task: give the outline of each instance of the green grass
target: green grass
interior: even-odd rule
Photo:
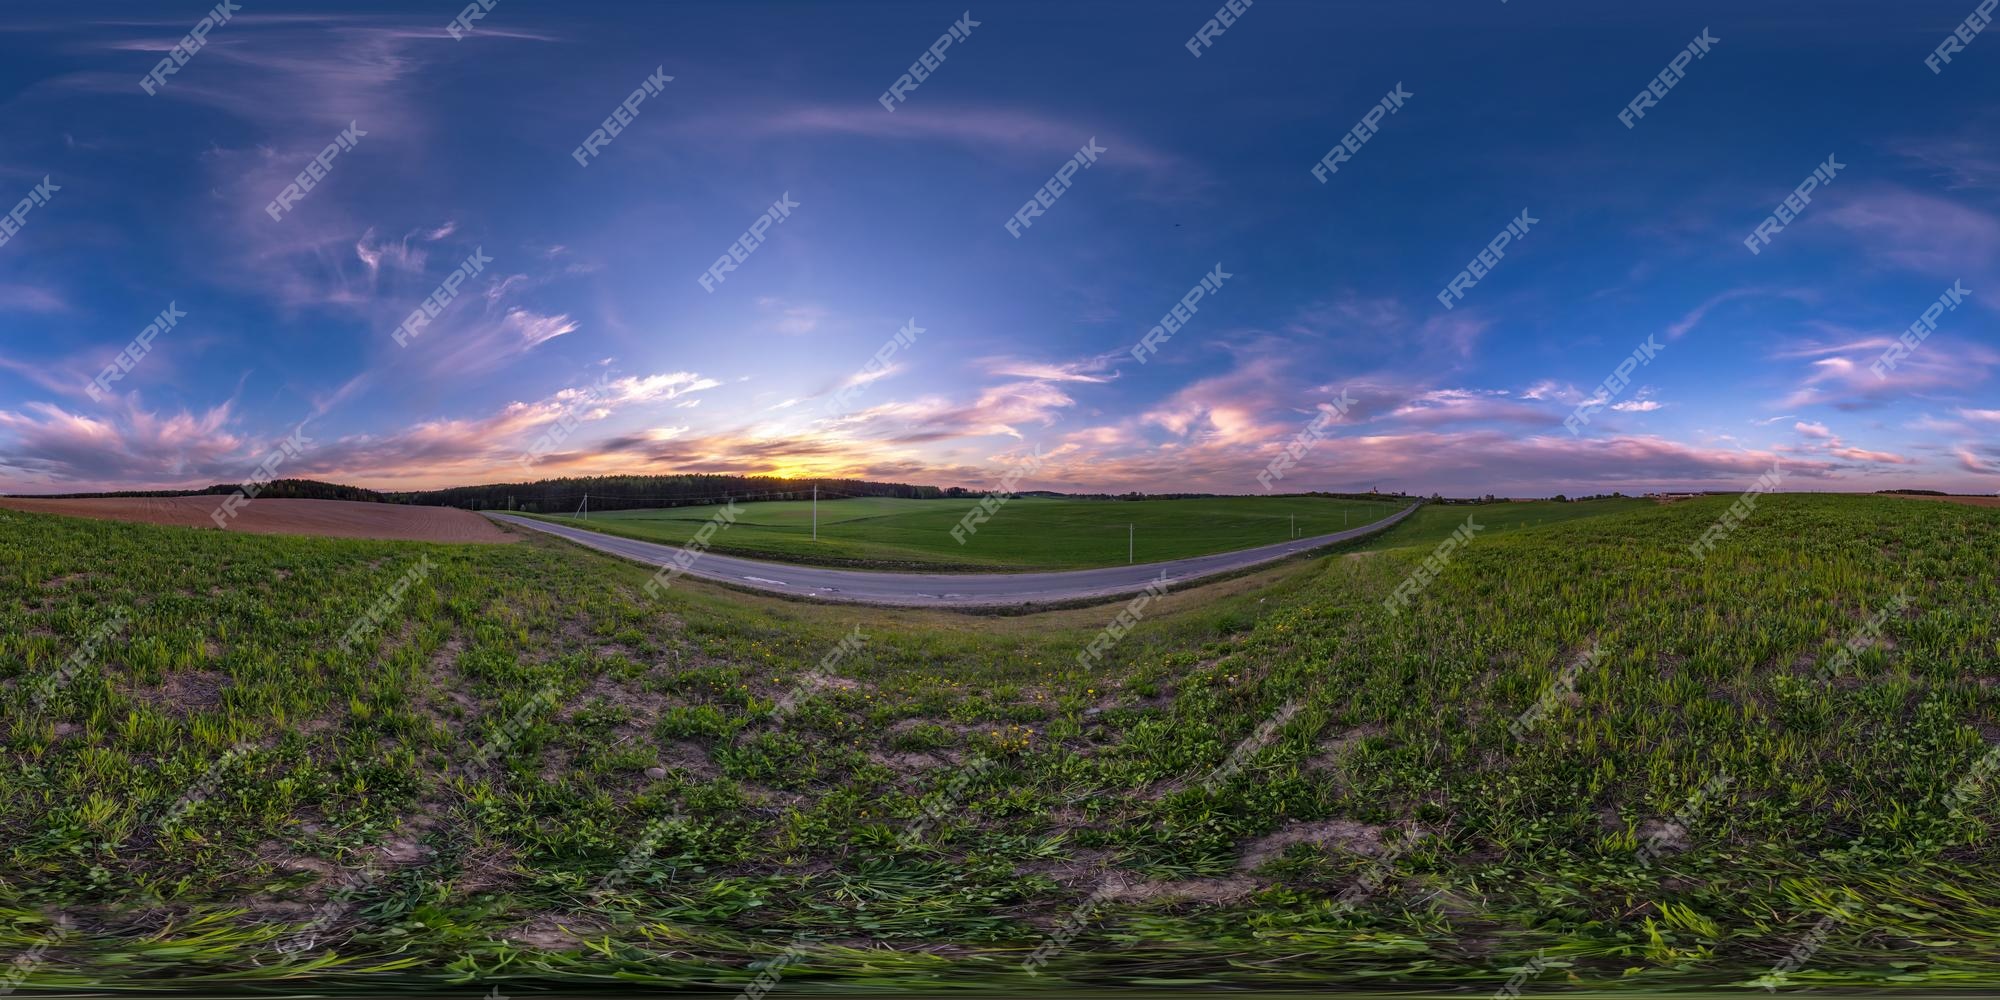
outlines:
[[[1734,498],[1645,507],[1478,534],[1401,615],[1381,602],[1463,515],[1461,510],[1388,551],[1305,562],[1162,599],[1101,663],[1075,660],[1117,606],[999,619],[798,604],[689,584],[647,601],[644,569],[542,537],[499,548],[261,537],[0,512],[0,956],[31,948],[59,916],[74,926],[24,986],[412,990],[742,987],[799,940],[783,986],[854,989],[1165,985],[1494,991],[1538,955],[1549,967],[1522,990],[1731,987],[1754,981],[1841,911],[1792,983],[1884,988],[1985,987],[2000,978],[2000,870],[1993,782],[1965,784],[2000,733],[1999,510],[1859,497],[1772,495],[1705,561],[1686,549]],[[342,652],[338,638],[422,556],[436,563],[368,640]],[[117,614],[130,621],[37,712],[27,693]],[[1902,590],[1910,599],[1852,664],[1829,671],[1836,649]],[[1033,977],[1020,963],[1079,911],[1074,937]],[[1679,812],[1686,831],[1650,866],[1635,852]],[[867,641],[812,684],[800,683],[857,624]],[[1603,653],[1563,689],[1560,670],[1593,645]],[[278,945],[329,913],[303,950]],[[1089,905],[1111,876],[1139,886]],[[1383,847],[1418,829],[1429,835],[1407,852]],[[504,749],[483,766],[476,748],[505,734]],[[1512,725],[1537,704],[1547,711],[1517,738]]]
[[[1097,501],[1016,497],[971,532],[962,546],[950,532],[979,501],[864,498],[823,501],[818,506],[818,541],[812,539],[812,504],[784,501],[742,504],[743,515],[728,529],[714,533],[711,549],[729,554],[789,561],[880,568],[965,569],[1073,569],[1127,564],[1129,524],[1132,528],[1132,553],[1138,563],[1164,561],[1287,541],[1295,523],[1301,535],[1326,534],[1368,524],[1401,510],[1403,502],[1346,500],[1305,497],[1229,497],[1185,500]],[[588,519],[542,515],[542,519],[663,544],[685,544],[722,508],[699,506],[592,514]]]

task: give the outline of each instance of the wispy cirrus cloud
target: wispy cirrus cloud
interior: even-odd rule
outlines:
[[[1777,289],[1762,287],[1744,287],[1730,290],[1713,295],[1692,308],[1678,320],[1668,325],[1663,333],[1668,341],[1678,340],[1702,324],[1711,312],[1729,303],[1762,298],[1779,298],[1808,303],[1816,300],[1817,296],[1812,292],[1800,289]]]
[[[1038,381],[1021,381],[981,388],[970,403],[958,403],[942,396],[929,396],[912,401],[883,403],[846,416],[832,418],[826,425],[848,435],[905,445],[968,438],[999,436],[1022,439],[1028,430],[1053,425],[1063,411],[1075,405],[1075,400],[1055,384]]]
[[[424,371],[433,375],[469,376],[495,371],[524,356],[541,345],[580,329],[580,324],[566,314],[545,314],[517,306],[498,311],[490,306],[481,313],[472,303],[464,303],[459,312],[446,312],[446,318],[424,329],[421,337],[411,342]]]
[[[1873,335],[1833,344],[1799,343],[1781,348],[1775,356],[1787,359],[1811,359],[1795,390],[1775,405],[1785,408],[1822,404],[1849,411],[1877,407],[1905,397],[1949,396],[1975,390],[2000,366],[2000,349],[1935,336],[1879,376],[1871,366],[1895,340],[1889,335]]]
[[[1552,425],[1561,422],[1558,414],[1532,400],[1514,398],[1505,390],[1481,390],[1454,388],[1421,392],[1388,414],[1385,419],[1413,425],[1476,424]]]
[[[771,318],[769,322],[772,330],[781,334],[797,336],[815,332],[832,313],[826,307],[809,303],[792,303],[775,297],[765,296],[757,300],[757,307]]]
[[[55,290],[44,286],[23,284],[0,284],[0,310],[12,310],[48,314],[69,312],[72,308],[70,302]]]
[[[1189,181],[1201,180],[1201,173],[1191,161],[1131,137],[1036,111],[999,107],[902,107],[894,115],[884,114],[871,104],[867,108],[830,105],[799,106],[702,120],[699,127],[725,130],[733,134],[833,134],[885,140],[935,140],[955,143],[982,151],[999,151],[1021,157],[1067,156],[1092,135],[1108,150],[1102,163],[1110,170],[1137,170]]]
[[[375,239],[375,230],[371,227],[356,241],[355,253],[373,276],[385,266],[408,273],[421,274],[428,260],[428,251],[420,244],[437,242],[453,234],[456,230],[455,223],[448,221],[433,229],[413,231],[396,240]]]
[[[1947,190],[2000,190],[2000,144],[1994,141],[1996,117],[1990,110],[1979,114],[1963,129],[1955,133],[1903,139],[1890,143],[1892,150],[1909,161],[1923,167],[1945,181]]]
[[[869,385],[877,381],[899,374],[904,370],[904,366],[897,362],[891,362],[878,367],[858,370],[840,381],[835,387],[835,391]]]
[[[1107,354],[1088,358],[1063,362],[1039,361],[1005,358],[982,359],[981,363],[988,374],[1051,382],[1106,383],[1119,378],[1119,372],[1110,367],[1119,355]]]
[[[693,371],[677,371],[644,376],[632,376],[612,381],[604,395],[606,403],[612,405],[643,403],[677,399],[683,396],[722,386],[721,380],[702,376]]]
[[[1869,188],[1839,202],[1826,216],[1832,224],[1847,231],[1867,254],[1895,265],[1946,280],[1990,275],[2000,249],[2000,218],[1949,198],[1896,187]]]

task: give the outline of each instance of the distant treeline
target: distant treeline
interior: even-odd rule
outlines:
[[[277,479],[266,483],[257,494],[259,498],[326,499],[368,502],[385,502],[388,498],[379,492],[362,488],[302,479]],[[160,498],[193,495],[230,495],[245,487],[240,484],[217,484],[201,489],[190,489],[54,494],[33,494],[38,497],[53,499],[125,498]]]
[[[611,476],[553,479],[522,483],[483,485],[385,495],[389,502],[483,510],[518,510],[533,513],[566,513],[578,509],[587,494],[590,510],[599,511],[723,503],[729,501],[808,499],[817,485],[821,499],[849,497],[885,497],[933,499],[954,494],[936,487],[845,479],[792,479],[764,476],[692,474],[656,476]]]

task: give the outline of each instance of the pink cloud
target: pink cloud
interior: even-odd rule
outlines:
[[[9,439],[0,453],[0,470],[12,470],[22,486],[67,492],[100,484],[208,484],[248,473],[252,458],[245,450],[253,444],[229,429],[232,407],[226,403],[197,415],[184,410],[165,415],[142,409],[135,396],[121,398],[102,418],[71,412],[51,403],[31,402],[20,411],[0,410],[0,433]]]
[[[1783,449],[1800,455],[1821,454],[1863,464],[1882,464],[1905,465],[1916,464],[1916,460],[1896,453],[1871,450],[1852,446],[1847,443],[1823,423],[1799,421],[1794,424],[1794,430],[1810,441],[1804,447]]]
[[[2000,451],[1989,447],[1984,455],[1979,454],[1974,447],[1969,445],[1956,448],[1954,452],[1964,470],[1984,476],[2000,476]]]
[[[1844,446],[1831,448],[1828,453],[1835,456],[1862,463],[1915,464],[1915,459],[1893,453],[1874,451]]]

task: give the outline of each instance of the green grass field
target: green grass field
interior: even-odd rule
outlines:
[[[1527,507],[1427,510],[1390,549],[1307,561],[1164,598],[1098,663],[1076,660],[1118,605],[1001,619],[798,604],[689,583],[648,601],[643,568],[543,537],[497,548],[265,537],[0,512],[0,957],[34,951],[22,987],[443,991],[742,986],[781,966],[784,989],[1179,986],[1400,990],[1627,989],[1747,987],[1794,954],[1793,986],[1981,988],[2000,980],[2000,872],[1991,746],[2000,735],[2000,510],[1862,497],[1772,495],[1705,561],[1687,550],[1734,498],[1616,507],[1560,523]],[[1467,513],[1493,520],[1400,615],[1382,601]],[[345,650],[340,638],[387,598],[377,631]],[[1848,663],[1837,652],[1879,616],[1879,637]],[[859,626],[860,647],[822,670],[823,659]],[[435,566],[395,601],[396,583],[426,558]]]
[[[870,568],[975,569],[1073,569],[1127,564],[1129,524],[1132,528],[1135,561],[1155,562],[1284,542],[1295,526],[1305,536],[1364,526],[1401,510],[1405,503],[1297,497],[1124,501],[1057,500],[1017,496],[969,534],[963,546],[950,534],[978,500],[845,499],[820,502],[818,541],[812,540],[811,503],[786,501],[749,503],[735,525],[714,535],[712,550],[740,556]],[[664,544],[683,544],[714,517],[719,507],[701,506],[597,513],[587,518],[546,516],[542,519]]]
[[[1627,497],[1601,500],[1573,502],[1536,501],[1467,505],[1446,505],[1428,504],[1403,522],[1380,534],[1343,544],[1338,551],[1373,551],[1409,547],[1431,547],[1443,541],[1470,519],[1480,529],[1472,534],[1479,539],[1499,537],[1525,529],[1536,529],[1579,519],[1631,512],[1656,506],[1653,501]]]

